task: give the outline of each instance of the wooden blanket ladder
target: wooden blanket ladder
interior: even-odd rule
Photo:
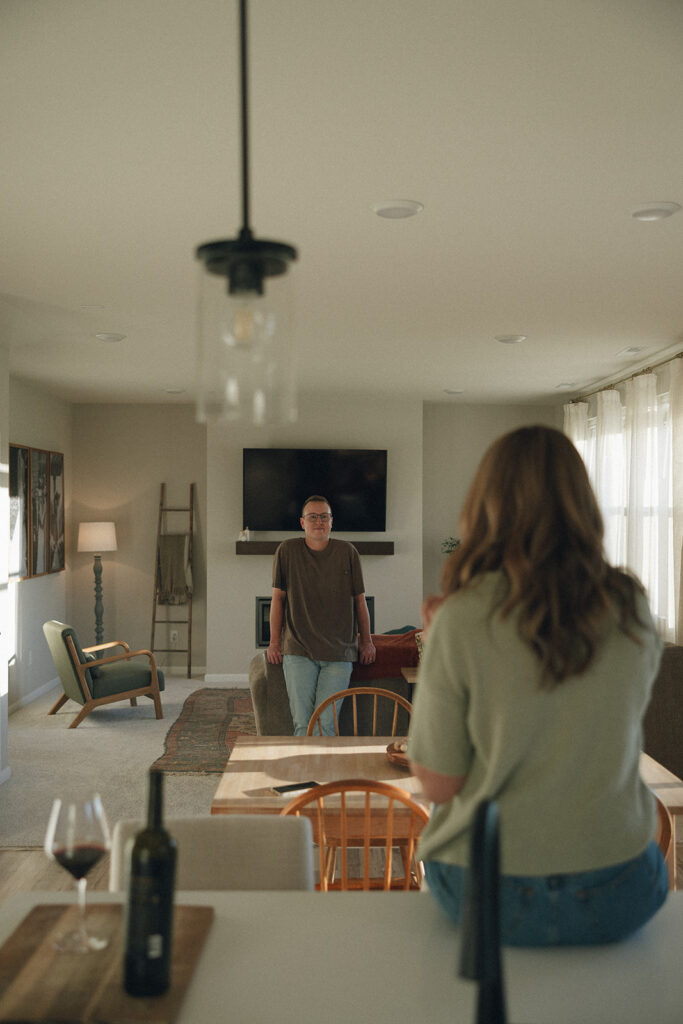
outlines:
[[[187,506],[166,505],[166,485],[162,482],[160,490],[154,573],[154,590],[150,650],[154,653],[187,653],[187,677],[191,678],[192,658],[193,543],[195,492],[194,482],[189,486],[189,502]],[[160,631],[166,646],[156,646],[157,626],[161,627]],[[179,646],[180,630],[176,627],[183,627],[186,646]],[[160,617],[160,606],[166,609],[166,616]]]

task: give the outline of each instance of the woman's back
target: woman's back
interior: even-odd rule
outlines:
[[[640,725],[659,662],[661,645],[649,624],[649,612],[643,596],[637,609],[644,626],[635,638],[623,633],[613,614],[604,625],[602,640],[588,668],[551,689],[542,687],[539,657],[520,639],[515,612],[503,618],[495,609],[507,587],[503,573],[486,573],[445,601],[430,630],[416,692],[409,756],[432,771],[467,778],[456,800],[437,806],[422,838],[420,856],[466,866],[468,855],[468,829],[477,803],[486,797],[498,801],[502,827],[502,872],[532,876],[582,871],[624,861],[640,853],[654,832],[654,809],[651,796],[639,777]]]
[[[460,519],[461,544],[446,562],[442,578],[443,598],[424,602],[426,638],[409,738],[408,757],[426,796],[436,804],[418,845],[430,888],[455,921],[461,919],[463,871],[468,861],[468,832],[476,805],[485,798],[498,802],[501,820],[502,926],[505,941],[522,945],[613,941],[635,931],[663,904],[667,890],[666,866],[654,841],[654,801],[638,775],[642,721],[662,652],[643,590],[633,578],[609,565],[604,557],[602,518],[582,460],[569,439],[553,428],[531,425],[502,436],[485,453],[467,495]]]

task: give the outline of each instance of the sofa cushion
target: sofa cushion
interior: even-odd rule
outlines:
[[[410,632],[398,634],[373,634],[372,639],[377,652],[375,662],[370,665],[362,665],[358,662],[354,664],[351,678],[352,682],[370,682],[380,678],[401,677],[401,668],[406,667],[414,667],[418,666],[419,654],[415,635],[422,631],[414,628]]]

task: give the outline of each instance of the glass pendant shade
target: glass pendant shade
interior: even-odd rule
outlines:
[[[241,138],[242,142],[242,227],[237,238],[209,242],[197,247],[196,254],[202,265],[199,294],[197,420],[246,420],[258,425],[273,422],[289,422],[296,419],[295,378],[291,300],[287,272],[289,263],[297,258],[297,251],[287,243],[254,239],[249,223],[249,152],[247,42],[247,0],[239,0]]]
[[[292,422],[297,418],[293,345],[291,285],[285,273],[261,282],[261,290],[231,290],[231,279],[204,266],[202,270],[200,284],[197,418],[200,422],[246,420],[258,425],[277,422]]]

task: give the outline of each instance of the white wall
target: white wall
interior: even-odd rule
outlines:
[[[506,406],[426,403],[424,407],[423,508],[423,543],[424,594],[440,591],[440,575],[444,557],[440,550],[442,541],[449,536],[458,537],[458,520],[463,501],[482,455],[492,442],[502,434],[521,426],[541,423],[562,429],[562,406]]]
[[[8,694],[9,621],[8,578],[9,531],[8,454],[9,432],[9,362],[7,350],[0,345],[0,538],[5,538],[0,543],[0,784],[10,776],[7,748]]]
[[[387,530],[386,534],[337,534],[346,540],[379,539],[395,541],[394,556],[362,556],[366,593],[375,597],[375,630],[379,632],[418,621],[422,590],[422,405],[419,401],[343,398],[322,395],[301,398],[298,423],[270,435],[253,429],[224,426],[210,426],[207,437],[207,464],[209,519],[207,557],[207,673],[214,678],[244,675],[255,652],[255,597],[271,595],[272,556],[236,556],[235,543],[242,525],[242,447],[349,447],[386,448],[388,452],[388,497]],[[275,539],[276,535],[258,534],[258,539]]]
[[[8,652],[9,666],[9,708],[21,705],[26,699],[47,687],[56,679],[56,672],[42,632],[42,625],[48,619],[65,617],[68,569],[71,551],[66,537],[66,570],[20,581],[12,581],[9,586]],[[65,458],[65,516],[68,523],[72,491],[71,428],[71,405],[33,386],[11,378],[9,386],[9,441],[14,444],[62,452]]]
[[[206,585],[204,576],[206,523],[206,429],[195,422],[194,409],[187,405],[134,405],[78,404],[73,406],[73,458],[74,498],[67,525],[71,561],[69,618],[86,646],[95,643],[93,555],[76,551],[78,524],[82,521],[113,521],[116,526],[118,551],[102,554],[103,618],[104,639],[123,639],[136,649],[150,647],[160,483],[166,483],[166,503],[187,508],[190,483],[196,484],[194,547],[194,576],[192,650],[193,674],[203,674],[206,656]],[[158,663],[186,675],[187,654],[158,654]],[[168,514],[167,532],[185,532],[189,519],[183,512]],[[155,647],[169,647],[164,627],[157,627]],[[173,611],[170,617],[186,618],[186,609],[181,606]],[[184,626],[178,626],[180,648],[185,646]],[[159,618],[166,616],[167,608],[159,610]]]

